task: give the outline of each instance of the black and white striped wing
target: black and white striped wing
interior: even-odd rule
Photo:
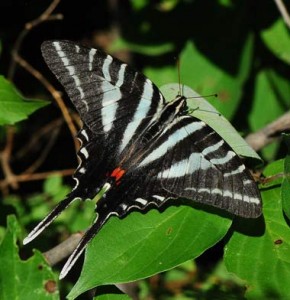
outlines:
[[[63,86],[80,115],[81,119],[92,132],[94,134],[98,136],[100,147],[108,146],[111,153],[115,151],[121,152],[134,142],[136,137],[136,132],[140,133],[154,118],[165,104],[164,98],[155,85],[142,74],[131,69],[127,64],[123,63],[109,55],[105,54],[99,50],[83,47],[69,41],[47,41],[42,44],[41,50],[46,62],[51,70],[55,75]]]
[[[164,133],[147,148],[142,159],[132,169],[132,175],[128,174],[118,188],[107,193],[106,203],[114,203],[113,199],[118,196],[119,202],[118,207],[113,208],[120,216],[124,215],[132,208],[144,209],[152,203],[159,207],[164,204],[167,200],[177,198],[184,198],[223,209],[239,216],[250,218],[258,217],[261,213],[261,200],[257,185],[237,154],[231,148],[216,132],[202,121],[190,116],[186,115],[177,119]],[[102,210],[102,206],[97,209]]]
[[[140,132],[152,122],[164,105],[164,98],[155,85],[143,75],[133,70],[126,64],[98,50],[84,47],[69,41],[45,41],[41,47],[43,56],[48,66],[63,86],[80,115],[84,124],[78,135],[81,145],[78,155],[80,163],[73,176],[77,183],[71,193],[52,210],[50,214],[37,225],[23,242],[28,243],[41,233],[52,221],[76,199],[93,199],[103,185],[108,173],[119,164],[123,153],[132,145],[139,136]]]
[[[214,206],[228,211],[236,215],[249,218],[258,217],[261,213],[261,201],[259,192],[257,186],[249,172],[239,157],[231,148],[215,131],[202,121],[189,116],[185,116],[180,119],[178,123],[182,124],[179,130],[179,134],[178,142],[174,144],[167,142],[169,146],[168,153],[163,160],[161,169],[157,175],[157,180],[160,180],[163,188],[178,196]],[[154,152],[159,154],[165,146],[163,142]],[[147,157],[148,162],[151,157]]]

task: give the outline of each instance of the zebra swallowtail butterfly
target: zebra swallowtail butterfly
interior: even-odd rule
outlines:
[[[159,208],[170,199],[186,198],[223,209],[233,214],[247,218],[255,218],[261,214],[261,203],[259,191],[253,179],[239,157],[216,132],[202,121],[188,114],[186,98],[179,94],[173,101],[166,103],[164,97],[155,85],[142,74],[133,70],[126,64],[98,50],[84,47],[68,41],[45,41],[42,46],[42,54],[48,66],[63,86],[80,115],[83,125],[78,135],[81,145],[79,152],[80,163],[74,174],[76,185],[63,201],[61,201],[47,217],[39,223],[25,239],[24,244],[30,242],[37,236],[64,210],[75,200],[94,199],[100,192],[104,193],[96,207],[97,218],[93,224],[86,232],[66,263],[59,277],[64,278],[89,243],[111,216],[124,217],[132,208],[143,211],[151,204]]]

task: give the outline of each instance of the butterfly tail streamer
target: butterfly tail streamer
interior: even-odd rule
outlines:
[[[95,221],[91,227],[87,230],[75,249],[66,262],[60,274],[59,279],[63,279],[68,273],[74,265],[85,249],[87,245],[94,237],[100,230],[109,218],[111,214],[112,213],[108,213],[110,214],[98,215]]]
[[[33,240],[47,227],[71,204],[74,200],[79,199],[79,198],[68,196],[68,197],[61,201],[45,218],[35,227],[23,241],[24,246]]]

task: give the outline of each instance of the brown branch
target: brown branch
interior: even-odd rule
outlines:
[[[27,69],[35,71],[30,65],[20,58],[19,54],[18,54],[23,41],[26,36],[33,28],[46,21],[59,20],[63,18],[62,14],[51,15],[52,13],[60,2],[60,0],[53,0],[46,10],[37,18],[25,24],[24,28],[16,40],[12,52],[12,60],[9,69],[8,73],[8,77],[12,82],[15,72],[17,62],[18,63],[23,66],[27,67]],[[5,190],[10,185],[12,188],[17,189],[19,180],[27,179],[27,174],[15,175],[12,170],[9,163],[10,162],[11,152],[14,136],[13,131],[10,126],[7,130],[7,141],[5,149],[0,153],[1,164],[4,174],[4,180],[2,181],[0,186]],[[70,126],[74,136],[76,133],[74,126]]]
[[[50,135],[48,143],[46,145],[41,153],[33,163],[33,164],[28,167],[22,174],[31,174],[35,172],[42,164],[44,162],[53,146],[54,145],[59,133],[59,129],[55,130],[53,130]]]
[[[280,12],[281,15],[284,20],[285,24],[290,28],[290,17],[285,5],[284,4],[282,0],[274,0],[275,3],[277,7]]]
[[[263,128],[255,132],[248,135],[245,139],[250,146],[256,151],[260,150],[264,147],[272,142],[277,139],[282,132],[290,129],[290,112],[287,112],[276,120],[269,124]]]
[[[50,136],[52,131],[53,132],[55,131],[59,132],[60,128],[64,121],[63,118],[58,118],[45,125],[34,133],[31,137],[31,138],[26,145],[25,148],[23,147],[20,149],[15,153],[14,152],[14,156],[18,161],[27,155],[30,155],[31,151],[37,147],[40,139],[45,136]],[[23,173],[27,172],[28,171],[24,171]]]
[[[28,63],[28,62],[18,55],[15,56],[15,60],[20,65],[43,84],[44,86],[50,93],[58,105],[66,122],[73,137],[75,137],[77,133],[77,130],[73,123],[72,119],[66,106],[65,105],[63,100],[60,94],[46,78],[37,70]],[[79,146],[78,142],[74,139],[75,147],[77,152]]]
[[[42,23],[47,21],[62,20],[63,18],[62,14],[51,15],[54,10],[60,2],[60,0],[53,0],[52,2],[46,10],[38,17],[36,19],[29,22],[25,24],[24,28],[16,40],[12,51],[12,57],[13,59],[9,68],[8,74],[8,78],[12,81],[14,74],[15,74],[16,64],[17,63],[14,57],[18,55],[22,43],[27,34],[35,27]]]
[[[18,189],[18,184],[16,180],[13,172],[9,164],[12,150],[13,146],[14,134],[15,131],[13,127],[8,126],[6,132],[7,136],[6,143],[4,150],[0,153],[0,158],[1,164],[4,174],[5,180],[7,183],[7,185],[11,185],[14,189]]]
[[[56,175],[63,176],[70,176],[74,173],[75,169],[65,169],[67,170],[55,171],[50,171],[38,173],[30,174],[29,173],[25,174],[21,174],[17,175],[13,174],[13,179],[16,183],[29,181],[40,180],[46,179],[47,177]],[[0,188],[3,189],[12,184],[8,181],[6,177],[5,179],[0,181]]]
[[[44,256],[49,265],[52,266],[56,264],[71,254],[81,239],[84,233],[80,232],[78,233],[72,234],[71,236],[61,243],[59,244],[55,247],[43,253]]]

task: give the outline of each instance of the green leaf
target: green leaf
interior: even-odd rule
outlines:
[[[146,76],[159,87],[160,87],[171,82],[176,82],[178,79],[178,75],[177,70],[175,66],[165,66],[167,67],[157,68],[148,67],[143,70],[143,71]]]
[[[220,68],[212,62],[200,52],[197,49],[191,42],[188,42],[181,54],[180,62],[181,70],[181,83],[189,86],[200,94],[204,95],[216,93],[221,101],[215,101],[213,104],[220,112],[230,119],[234,114],[239,105],[241,99],[243,86],[249,73],[252,62],[253,44],[253,39],[250,35],[244,46],[241,56],[240,65],[237,74],[233,75]]]
[[[202,120],[216,131],[233,149],[237,153],[242,156],[252,158],[256,160],[258,164],[262,164],[262,159],[258,155],[246,142],[234,128],[225,117],[224,117],[207,101],[187,86],[182,86],[183,94],[187,97],[195,97],[188,100],[187,103],[189,108],[194,111],[190,114],[197,118]],[[179,84],[168,84],[160,88],[166,99],[174,99],[179,91]]]
[[[161,213],[156,210],[151,210],[145,214],[137,212],[132,213],[122,220],[116,217],[112,217],[89,245],[86,251],[84,266],[80,278],[68,296],[69,299],[73,299],[85,291],[95,286],[134,281],[172,268],[190,259],[197,257],[210,247],[222,239],[231,224],[231,219],[185,206],[178,207],[170,207]],[[207,211],[217,211],[209,207]]]
[[[234,76],[221,69],[201,53],[197,49],[191,42],[188,42],[181,53],[180,62],[181,84],[189,86],[200,94],[210,94],[217,93],[219,100],[214,100],[213,105],[221,112],[229,118],[231,118],[234,114],[239,105],[241,99],[243,86],[245,81],[248,77],[252,60],[253,39],[250,35],[244,46],[241,56],[241,60],[240,67],[237,74]],[[178,78],[178,69],[174,66],[167,66],[162,68],[155,68],[149,67],[144,69],[144,74],[159,87],[170,82],[176,82]]]
[[[0,125],[11,125],[28,118],[28,116],[38,109],[50,103],[42,100],[29,99],[25,98],[20,94],[12,83],[7,80],[2,76],[0,76]]]
[[[108,293],[110,294],[105,294],[95,297],[94,300],[128,300],[133,299],[127,295],[123,294],[114,294]]]
[[[262,196],[264,208],[264,219],[253,220],[248,222],[247,226],[241,222],[234,232],[230,240],[225,249],[225,261],[228,271],[234,273],[242,279],[246,281],[247,288],[246,295],[246,299],[288,299],[290,294],[290,232],[289,227],[283,215],[281,204],[281,186],[276,184],[274,186],[262,189]],[[281,167],[281,163],[275,162],[267,167],[265,171],[266,176],[272,175],[274,170],[275,174],[277,170],[276,164]],[[245,235],[245,232],[250,232],[252,235]],[[280,167],[279,173],[284,170]]]
[[[280,98],[276,94],[276,87],[272,79],[275,77],[273,70],[263,70],[257,74],[255,85],[254,98],[253,106],[249,116],[249,122],[251,126],[252,132],[262,128],[274,120],[279,116],[285,112],[285,107]],[[266,160],[270,160],[274,158],[273,157],[279,145],[274,143],[269,146],[263,149],[262,152]],[[289,100],[290,95],[289,93],[288,98]],[[262,113],[260,112],[262,107]]]
[[[26,261],[22,261],[19,257],[18,252],[18,246],[16,245],[17,237],[20,233],[20,229],[15,217],[12,215],[7,218],[7,230],[4,238],[0,246],[0,258],[1,262],[0,275],[0,299],[3,300],[19,299],[23,300],[40,299],[59,299],[59,294],[57,286],[57,280],[51,269],[47,264],[44,258],[37,250],[34,255]]]
[[[286,25],[282,18],[278,18],[276,22],[274,22],[272,26],[262,31],[261,36],[263,40],[266,45],[272,52],[276,57],[289,64],[290,64],[290,37],[289,30]]]
[[[290,192],[290,135],[288,134],[283,136],[283,139],[286,144],[288,149],[288,153],[284,161],[284,177],[282,182],[281,191],[282,205],[284,213],[285,213],[289,220],[290,220],[290,196],[289,198]]]
[[[157,56],[170,52],[174,49],[174,44],[170,43],[166,43],[157,45],[153,44],[137,44],[129,42],[124,39],[120,38],[118,38],[113,44],[110,48],[110,52],[125,49],[130,49],[130,51],[141,54],[151,56]]]
[[[114,285],[110,286],[101,287],[96,290],[96,294],[94,298],[94,300],[129,300],[132,298],[125,294],[124,294]]]
[[[133,9],[137,11],[140,10],[144,9],[148,4],[148,0],[130,0],[131,5]]]

